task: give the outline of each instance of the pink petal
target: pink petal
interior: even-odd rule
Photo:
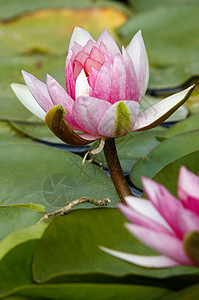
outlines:
[[[134,236],[135,236],[141,241],[148,246],[152,248],[160,253],[169,257],[172,259],[176,260],[182,264],[190,265],[194,265],[193,264],[189,259],[184,252],[183,247],[183,242],[173,236],[172,235],[146,228],[136,225],[130,224],[126,224],[126,226]]]
[[[71,58],[72,60],[73,53],[71,50],[68,55],[67,55],[65,67],[65,76],[66,90],[69,96],[73,99],[75,99],[75,87],[76,79],[73,73],[73,68]]]
[[[191,210],[197,214],[198,216],[199,214],[199,177],[194,174],[188,170],[183,166],[180,169],[178,180],[178,195],[183,204],[183,206]]]
[[[44,111],[46,112],[51,108],[53,107],[53,104],[48,92],[46,84],[37,79],[36,77],[31,74],[24,71],[22,71],[22,75],[23,75],[25,81],[28,88],[35,99]]]
[[[73,73],[76,78],[78,77],[81,72],[84,68],[84,64],[83,66],[79,61],[75,60],[74,59],[73,66]]]
[[[106,60],[112,60],[113,58],[113,54],[111,52],[102,41],[101,43],[100,41],[99,50],[104,56]]]
[[[95,97],[95,92],[94,91],[95,86],[97,77],[99,72],[96,70],[92,68],[91,67],[90,73],[87,79],[90,87],[91,87],[92,91],[92,93],[90,90],[90,96]],[[105,100],[107,100],[101,97],[100,96],[101,99]],[[97,98],[98,98],[100,97],[96,97]]]
[[[79,44],[76,42],[75,43],[74,41],[73,46],[69,51],[68,49],[68,55],[72,50],[73,55],[72,60],[74,60],[74,59],[78,53],[82,51],[83,47]]]
[[[126,100],[126,72],[124,62],[123,62],[121,54],[119,55],[115,55],[113,63],[112,71],[111,84],[111,97],[110,101],[112,104],[120,100]]]
[[[104,251],[109,254],[133,264],[144,267],[151,268],[163,268],[181,265],[181,263],[168,257],[163,255],[153,256],[147,256],[135,255],[123,252],[112,250],[105,247],[100,246],[100,249]]]
[[[182,238],[191,231],[199,231],[199,217],[195,213],[190,210],[186,209],[187,208],[182,207],[178,212],[176,216],[176,227],[177,225],[182,234]]]
[[[93,88],[93,96],[97,98],[104,99],[102,100],[110,101],[111,83],[111,67],[109,63],[107,62],[105,62],[102,66],[97,76],[95,81],[95,85]],[[92,84],[91,82],[91,86],[93,86]]]
[[[73,46],[74,42],[77,42],[79,45],[84,46],[88,41],[89,40],[93,40],[91,35],[85,30],[79,27],[75,27],[75,28],[72,34],[69,46],[69,50],[67,51],[70,51]]]
[[[161,215],[156,209],[152,203],[151,201],[143,199],[144,198],[139,198],[132,196],[126,196],[125,199],[128,206],[129,207],[146,217],[151,219],[159,224],[165,228],[173,234],[174,232],[165,220]]]
[[[143,185],[147,195],[154,205],[174,231],[175,231],[179,238],[183,239],[184,236],[190,231],[199,230],[199,220],[198,216],[194,213],[184,208],[180,202],[172,195],[170,193],[165,187],[149,179],[143,178]]]
[[[84,67],[85,67],[85,71],[88,75],[90,72],[91,68],[93,68],[99,71],[102,65],[100,65],[102,64],[90,58],[89,58],[87,59],[86,59]]]
[[[86,52],[86,53],[90,54],[91,50],[95,45],[96,47],[96,42],[93,40],[88,40],[88,41],[82,49],[82,51]]]
[[[74,104],[74,100],[69,96],[63,88],[54,78],[49,75],[47,75],[47,81],[46,79],[48,91],[54,105],[56,105],[60,104],[66,111],[65,119],[69,126],[74,130],[81,130],[81,129],[75,121],[72,114],[72,109]]]
[[[116,43],[109,33],[108,32],[107,30],[104,30],[100,35],[97,40],[97,43],[99,46],[102,41],[109,50],[110,50],[113,55],[117,54],[121,54],[119,49]]]
[[[78,133],[78,135],[84,139],[92,141],[96,140],[101,138],[101,135],[94,135],[86,133]]]
[[[78,52],[78,53],[75,58],[75,60],[79,61],[83,66],[86,60],[89,56],[89,54],[83,51],[82,51]]]
[[[54,105],[60,104],[65,109],[67,113],[71,114],[73,105],[74,104],[74,100],[68,95],[64,89],[54,78],[47,74],[46,81],[48,92],[51,98]]]
[[[99,99],[91,97],[85,96],[80,96],[75,102],[73,108],[73,114],[74,118],[78,124],[83,130],[84,131],[93,135],[101,135],[98,131],[98,125],[106,111],[110,108],[111,104],[106,101]]]
[[[83,51],[80,51],[76,56],[73,62],[73,68],[74,76],[77,78],[80,73],[83,68],[84,70],[84,64],[86,60],[89,56],[89,54]]]
[[[121,101],[114,103],[106,112],[101,120],[99,124],[98,131],[102,136],[111,137],[117,137],[122,136],[128,133],[134,125],[135,121],[136,121],[139,109],[139,106],[137,102],[133,101]],[[127,124],[126,120],[121,119],[121,115],[117,115],[117,111],[118,107],[121,103],[122,104],[127,108],[129,114],[130,120],[130,124]],[[118,134],[118,127],[119,126],[120,131]]]
[[[105,61],[104,55],[101,53],[97,47],[93,47],[90,53],[90,58],[94,60],[99,62],[99,63],[103,64]]]
[[[157,222],[153,219],[142,214],[133,209],[126,206],[127,205],[118,204],[118,206],[121,211],[126,217],[129,221],[137,225],[139,225],[145,227],[149,229],[152,229],[156,231],[163,232],[169,234],[173,234],[168,229],[161,224]]]
[[[122,48],[124,60],[125,65],[126,81],[125,92],[126,90],[126,100],[132,100],[137,101],[141,100],[139,97],[138,87],[138,83],[134,68],[132,61],[129,55],[124,47]]]
[[[148,197],[152,202],[153,204],[163,217],[180,238],[182,238],[183,234],[176,221],[176,217],[182,207],[182,205],[163,185],[159,184],[152,180],[148,178],[143,177],[142,180],[143,186],[146,193]]]
[[[148,85],[149,75],[148,60],[146,51],[144,43],[142,36],[141,31],[138,31],[131,41],[128,47],[127,46],[127,51],[132,60],[135,70],[138,82],[139,88],[139,100],[140,102],[145,93]]]

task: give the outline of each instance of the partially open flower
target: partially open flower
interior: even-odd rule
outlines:
[[[26,85],[16,84],[11,85],[14,92],[21,102],[34,114],[45,121],[54,134],[67,143],[74,145],[82,145],[87,144],[97,139],[105,140],[108,137],[118,137],[123,136],[132,131],[149,129],[161,123],[167,118],[182,104],[186,101],[192,91],[193,86],[181,92],[167,98],[139,114],[139,104],[147,89],[149,76],[148,61],[143,39],[140,31],[135,35],[126,49],[122,46],[122,55],[116,43],[106,30],[102,32],[96,42],[88,32],[78,27],[76,27],[72,35],[66,60],[65,73],[66,90],[53,78],[49,75],[47,75],[45,84],[29,73],[22,71]]]
[[[142,178],[144,189],[150,201],[137,198],[132,196],[126,197],[127,206],[120,204],[119,208],[129,220],[132,224],[127,224],[126,226],[134,236],[163,255],[156,256],[142,256],[125,253],[101,247],[105,251],[119,258],[140,266],[157,268],[181,265],[194,265],[199,266],[199,177],[189,171],[185,167],[181,167],[178,180],[178,194],[179,200],[174,197],[163,185],[159,184],[148,178]]]

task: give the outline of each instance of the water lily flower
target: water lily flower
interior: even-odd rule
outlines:
[[[127,206],[120,204],[119,208],[131,223],[125,225],[134,236],[145,244],[162,254],[155,256],[143,256],[126,253],[121,252],[102,247],[102,249],[112,255],[129,262],[140,266],[158,268],[175,266],[180,265],[192,265],[199,266],[199,177],[192,173],[182,166],[180,169],[178,180],[178,187],[177,191],[179,200],[174,197],[164,186],[147,178],[142,178],[142,182],[147,196],[150,201],[144,199],[140,199],[132,196],[126,197]]]
[[[42,82],[34,76],[22,70],[22,72],[26,85],[17,84],[15,83],[11,85],[14,92],[24,106],[37,116],[46,122],[51,131],[63,141],[72,145],[82,145],[90,143],[99,138],[104,144],[104,140],[109,137],[120,137],[125,135],[132,131],[149,129],[161,123],[167,118],[181,105],[185,102],[193,90],[193,86],[187,89],[165,99],[141,113],[139,113],[139,104],[145,93],[148,85],[149,75],[148,61],[144,43],[140,31],[133,37],[129,45],[126,49],[122,46],[122,54],[116,43],[106,30],[102,32],[96,42],[86,30],[76,27],[72,35],[69,46],[65,67],[65,76],[66,90],[50,75],[46,75],[46,83]]]

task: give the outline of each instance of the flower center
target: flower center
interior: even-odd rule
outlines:
[[[98,71],[99,71],[105,61],[105,57],[104,56],[95,45],[91,50],[89,55],[87,52],[83,51],[78,52],[78,53],[75,58],[73,64],[73,72],[75,77],[77,78],[83,68],[87,77],[88,77],[91,69],[92,68],[93,68]]]

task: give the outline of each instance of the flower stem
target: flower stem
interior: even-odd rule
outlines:
[[[109,170],[110,174],[116,190],[123,204],[126,204],[125,197],[126,196],[131,196],[132,194],[130,189],[124,176],[118,157],[114,138],[109,138],[105,140],[104,152]]]

